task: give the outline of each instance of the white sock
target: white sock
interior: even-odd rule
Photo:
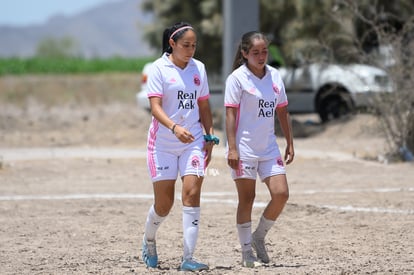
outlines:
[[[255,237],[260,239],[264,239],[268,232],[271,228],[274,225],[275,221],[267,219],[262,215],[260,219],[259,223],[254,233]]]
[[[164,217],[159,216],[155,211],[154,206],[155,205],[152,205],[149,210],[145,226],[145,232],[144,232],[146,240],[155,240],[155,238],[156,232],[163,221],[165,220],[166,216]]]
[[[192,259],[198,237],[199,227],[200,211],[200,207],[191,207],[183,206],[183,227],[184,255],[183,260]]]
[[[251,222],[246,222],[248,223],[238,224],[237,223],[237,227],[239,238],[240,243],[242,251],[243,252],[251,250]]]

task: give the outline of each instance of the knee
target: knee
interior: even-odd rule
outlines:
[[[285,191],[278,192],[273,195],[272,198],[273,199],[276,201],[278,201],[285,204],[288,201],[289,197],[289,191],[287,190],[283,190]]]
[[[190,192],[183,193],[182,198],[183,205],[188,206],[195,207],[199,206],[200,202],[200,194],[201,193],[192,191]]]
[[[239,194],[239,205],[252,206],[254,202],[255,198],[255,193],[251,193],[253,194],[245,194],[241,196]]]
[[[154,207],[156,214],[162,217],[163,217],[167,216],[172,208],[173,204],[173,201],[168,201],[170,202],[165,202],[161,204],[155,204]]]
[[[287,190],[284,191],[279,193],[279,199],[285,203],[288,201],[289,197],[289,191]]]

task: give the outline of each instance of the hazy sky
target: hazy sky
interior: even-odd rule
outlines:
[[[113,1],[120,1],[118,0],[0,0],[0,25],[23,26],[30,24],[40,24],[46,22],[49,17],[58,14],[70,16],[94,7],[102,3]]]

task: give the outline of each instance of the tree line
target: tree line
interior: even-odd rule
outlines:
[[[303,62],[326,60],[344,63],[356,62],[361,60],[361,52],[368,53],[376,50],[380,42],[372,26],[387,25],[389,32],[399,31],[414,13],[414,2],[410,0],[391,1],[387,0],[309,0],[259,0],[260,10],[260,30],[268,35],[273,45],[277,46],[287,65],[291,65]],[[161,55],[162,33],[165,28],[177,22],[184,21],[191,23],[199,34],[196,56],[203,61],[210,71],[220,71],[222,64],[222,47],[223,21],[222,0],[201,0],[197,1],[189,0],[171,0],[167,1],[157,0],[145,0],[142,5],[142,9],[155,15],[156,21],[145,28],[145,37],[152,47],[158,49]]]

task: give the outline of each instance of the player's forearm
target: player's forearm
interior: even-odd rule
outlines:
[[[214,132],[213,121],[210,106],[208,102],[208,101],[204,103],[199,105],[199,112],[201,124],[202,124],[204,129],[205,133],[210,135],[214,135]]]
[[[293,143],[293,136],[291,124],[290,120],[290,116],[288,112],[286,107],[284,107],[279,110],[277,110],[278,119],[283,133],[286,140],[287,144],[292,145]]]
[[[227,107],[226,110],[226,133],[229,150],[237,150],[236,139],[236,118],[234,108],[231,108]]]
[[[158,121],[163,125],[168,128],[168,129],[173,130],[175,123],[174,121],[170,119],[159,104],[151,104],[151,112],[154,118]]]

